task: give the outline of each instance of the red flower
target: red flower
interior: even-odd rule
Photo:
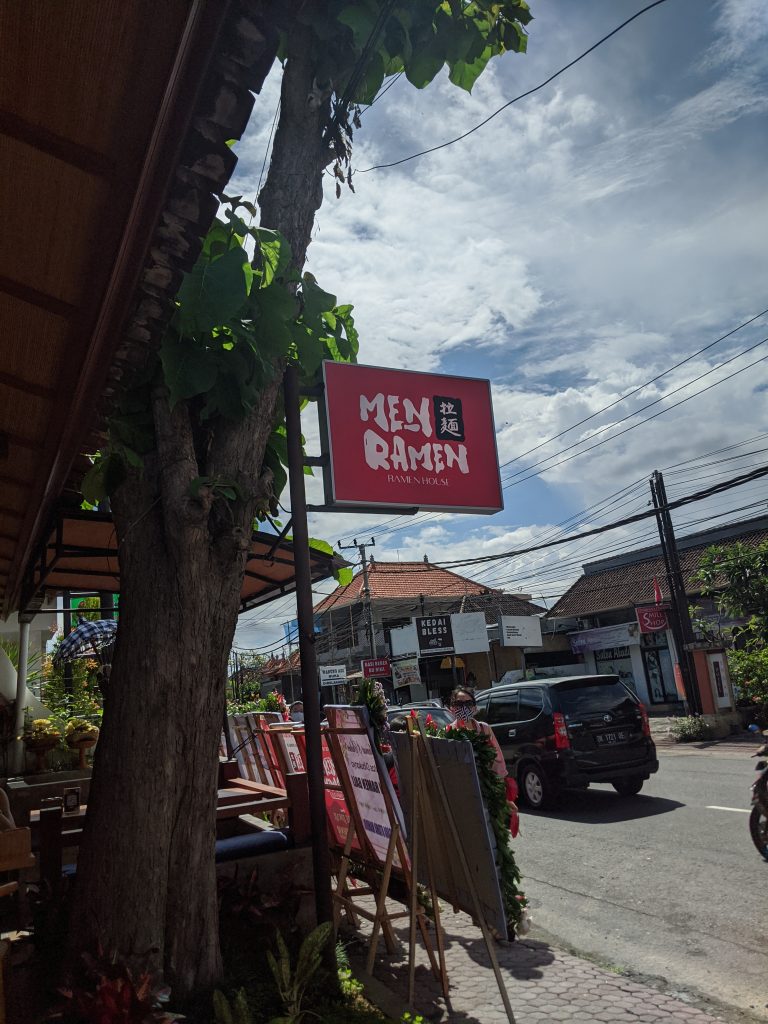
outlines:
[[[425,721],[425,725],[428,727],[432,726],[434,723],[434,721],[431,715],[432,714],[427,714]]]
[[[418,717],[417,712],[415,709],[411,709],[410,714],[411,719],[415,719]]]

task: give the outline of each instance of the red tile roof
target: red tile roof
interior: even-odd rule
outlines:
[[[654,577],[658,580],[664,599],[668,601],[670,594],[663,557],[649,549],[649,555],[643,559],[642,552],[608,560],[611,564],[601,569],[599,562],[584,566],[585,572],[550,610],[548,618],[562,618],[583,616],[633,607],[637,605],[654,603]],[[718,531],[707,531],[711,536],[696,544],[696,535],[678,540],[680,562],[687,595],[697,595],[700,591],[692,579],[700,567],[703,554],[710,546],[739,542],[752,546],[768,541],[768,527],[749,529],[745,523],[745,533],[731,531],[729,536],[717,536]]]
[[[373,562],[368,565],[368,574],[371,600],[394,599],[416,600],[420,597],[457,599],[492,594],[504,599],[505,606],[510,600],[520,606],[520,610],[513,613],[530,615],[544,610],[528,602],[513,598],[499,591],[427,562]],[[348,585],[339,587],[315,607],[315,613],[321,613],[360,601],[363,587],[363,574],[360,570]]]

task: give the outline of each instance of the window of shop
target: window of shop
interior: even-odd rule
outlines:
[[[633,693],[638,694],[633,672],[630,646],[613,647],[595,651],[596,672],[600,674],[617,674],[621,680]]]
[[[658,704],[675,702],[679,701],[674,675],[674,668],[665,633],[659,634],[644,634],[641,650],[650,699],[652,703]]]

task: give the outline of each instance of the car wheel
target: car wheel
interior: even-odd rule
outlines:
[[[643,777],[632,776],[612,781],[612,785],[619,795],[626,796],[633,796],[638,794],[641,790],[645,781]]]
[[[541,768],[536,763],[528,763],[522,767],[519,776],[519,783],[520,795],[525,804],[534,809],[539,809],[547,805],[551,800],[552,795],[549,783]]]

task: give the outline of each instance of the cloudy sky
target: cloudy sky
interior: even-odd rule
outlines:
[[[768,163],[768,23],[764,0],[671,0],[648,12],[541,91],[504,111],[468,139],[394,168],[366,171],[459,136],[510,99],[545,80],[644,5],[642,0],[533,0],[528,53],[496,59],[468,95],[451,86],[445,74],[421,92],[401,77],[364,115],[353,153],[355,191],[336,199],[330,177],[306,266],[342,302],[352,302],[361,339],[359,362],[491,378],[506,508],[493,517],[422,514],[416,517],[315,515],[309,531],[333,543],[376,536],[376,559],[438,561],[508,551],[640,511],[648,504],[648,476],[661,468],[673,498],[763,464],[768,444],[768,316],[716,341],[768,307],[766,170]],[[579,573],[582,562],[656,539],[653,522],[465,572],[549,605]],[[281,82],[277,64],[260,97],[240,152],[234,191],[256,195]],[[768,484],[763,479],[676,513],[678,533],[768,512]],[[237,646],[267,649],[283,635],[280,624],[296,614],[289,598],[241,616]],[[317,426],[308,414],[304,431],[316,449]],[[319,481],[309,480],[309,500],[322,501]]]

